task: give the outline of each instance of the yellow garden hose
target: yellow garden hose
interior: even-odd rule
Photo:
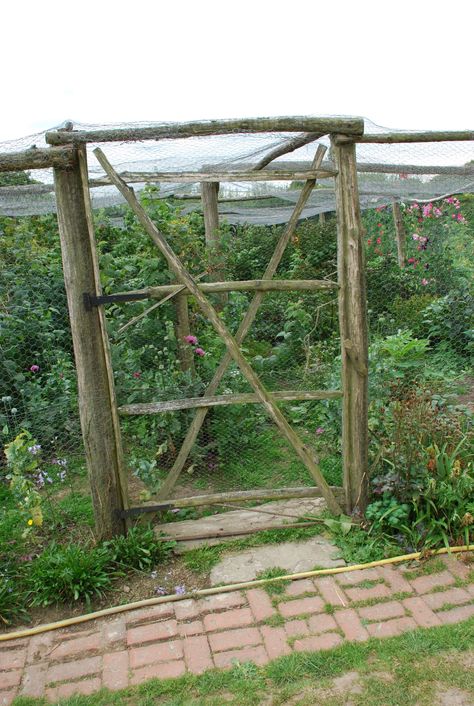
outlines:
[[[474,551],[474,545],[465,545],[448,548],[443,548],[427,552],[418,552],[361,564],[316,570],[270,578],[261,579],[198,590],[189,593],[178,595],[174,594],[166,596],[156,597],[104,609],[84,615],[74,617],[51,623],[0,635],[0,642],[29,637],[33,635],[66,627],[99,618],[148,606],[223,593],[252,588],[284,580],[296,580],[318,576],[330,575],[390,564],[425,558],[441,554]]]

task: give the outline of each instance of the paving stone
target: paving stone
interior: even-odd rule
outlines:
[[[411,583],[416,592],[420,594],[426,593],[440,587],[448,586],[456,582],[451,573],[444,571],[439,573],[424,576],[420,576],[412,580]]]
[[[157,643],[139,647],[130,648],[129,653],[130,665],[132,669],[156,662],[167,662],[183,658],[183,646],[181,640],[174,641]]]
[[[391,596],[391,592],[385,584],[378,584],[370,588],[346,588],[346,593],[351,601],[357,602],[382,598],[388,598]]]
[[[335,612],[334,616],[337,623],[344,633],[346,638],[350,641],[364,641],[368,639],[368,634],[361,622],[357,612],[353,609],[348,608],[341,610]]]
[[[455,576],[464,580],[468,579],[470,574],[470,567],[464,563],[457,555],[445,555],[441,557],[444,564],[445,564],[448,571]]]
[[[301,595],[305,593],[313,593],[317,592],[314,583],[309,579],[303,579],[294,581],[285,589],[285,594],[291,596],[297,596]]]
[[[25,647],[21,649],[7,650],[0,650],[0,670],[22,669],[26,661],[26,657],[27,651]]]
[[[38,634],[31,637],[27,648],[27,663],[30,663],[44,660],[49,656],[54,645],[55,636],[53,631],[49,632]]]
[[[43,663],[44,664],[35,664],[27,666],[24,671],[21,688],[20,692],[22,696],[35,697],[40,697],[43,695],[46,682],[47,668],[47,664]],[[1,681],[1,674],[0,676],[0,683]]]
[[[223,668],[230,667],[237,662],[242,663],[251,661],[260,666],[265,665],[269,660],[268,656],[263,646],[259,646],[257,647],[250,647],[239,650],[234,650],[226,652],[221,652],[214,655],[214,659],[216,667]]]
[[[0,692],[0,706],[10,706],[17,695],[17,693],[16,689],[14,690],[4,691]]]
[[[129,659],[128,650],[121,650],[121,651],[104,654],[103,659],[103,685],[110,690],[117,690],[126,688],[128,685]]]
[[[51,652],[50,659],[54,661],[59,661],[65,658],[72,657],[77,655],[81,656],[89,654],[96,654],[101,651],[103,644],[102,631],[98,632],[95,632],[87,636],[68,640],[62,642]]]
[[[85,679],[80,681],[64,683],[52,688],[47,689],[45,693],[46,697],[50,700],[55,700],[69,697],[75,694],[89,695],[101,689],[101,681],[97,677]]]
[[[474,605],[470,605],[462,606],[445,611],[438,612],[437,616],[443,624],[451,624],[461,622],[468,619],[474,615]]]
[[[299,620],[291,620],[286,622],[284,626],[284,630],[288,637],[296,637],[303,636],[311,634],[306,620],[301,619]]]
[[[126,625],[124,617],[120,617],[113,620],[105,622],[103,626],[103,636],[104,642],[108,645],[114,645],[125,641],[126,637]]]
[[[333,577],[328,576],[320,578],[314,580],[315,585],[325,602],[330,605],[340,607],[346,607],[349,601],[342,587],[338,585]]]
[[[359,608],[358,612],[362,619],[373,621],[380,621],[392,618],[405,616],[405,610],[402,604],[396,601],[389,601],[389,602],[367,607]]]
[[[130,680],[131,685],[138,685],[150,679],[155,678],[165,679],[178,677],[183,675],[186,670],[185,664],[183,660],[178,661],[164,662],[157,664],[150,664],[134,670]]]
[[[450,604],[457,605],[465,603],[471,600],[470,594],[464,589],[455,587],[448,590],[427,595],[423,597],[428,606],[434,610],[439,610],[445,605]]]
[[[257,622],[263,621],[277,613],[273,606],[269,596],[263,589],[250,589],[246,594],[250,608]]]
[[[202,613],[213,613],[243,606],[247,604],[247,600],[243,593],[237,592],[230,592],[228,593],[218,594],[205,597],[199,601],[199,608]]]
[[[329,632],[317,636],[307,637],[300,640],[296,640],[293,646],[294,650],[299,652],[304,651],[319,651],[333,648],[342,643],[342,639],[340,635],[336,633]]]
[[[216,633],[209,635],[209,643],[213,652],[216,652],[228,650],[249,646],[256,645],[262,642],[262,638],[257,628],[252,627],[250,628],[244,628]]]
[[[253,617],[249,608],[242,608],[240,609],[230,610],[223,613],[209,614],[204,617],[204,626],[207,632],[221,630],[239,627],[253,624]]]
[[[403,604],[407,610],[411,612],[416,623],[421,627],[430,627],[442,624],[438,617],[427,604],[423,598],[415,596],[403,600]]]
[[[169,618],[174,618],[174,604],[170,602],[171,603],[164,603],[145,608],[135,610],[125,613],[125,621],[127,626],[144,624]]]
[[[413,593],[413,588],[406,578],[404,577],[400,567],[395,568],[391,566],[387,565],[385,566],[377,567],[377,571],[386,582],[394,593]]]
[[[189,671],[195,674],[200,674],[209,669],[213,669],[214,665],[207,637],[205,636],[192,636],[184,639],[183,643],[184,647],[184,651],[185,661]]]
[[[127,645],[134,645],[149,642],[153,642],[161,640],[169,639],[178,635],[177,622],[174,620],[166,620],[132,628],[127,631]]]
[[[304,614],[317,613],[321,612],[324,607],[324,603],[322,599],[316,596],[317,597],[309,597],[280,603],[278,607],[282,616],[286,618]]]
[[[335,574],[337,582],[344,586],[353,586],[365,581],[376,581],[381,579],[380,575],[378,573],[376,568],[366,568],[368,569],[363,569]]]
[[[332,615],[325,614],[321,614],[310,617],[308,621],[309,627],[311,633],[321,633],[333,630],[337,630],[338,627],[334,618]]]
[[[22,669],[14,670],[0,672],[0,689],[6,689],[12,687],[18,687],[20,684],[22,676]]]
[[[200,617],[200,611],[197,600],[191,599],[187,599],[185,600],[179,601],[174,604],[175,613],[177,620],[189,620]]]
[[[200,634],[204,633],[204,626],[202,620],[196,620],[186,623],[180,623],[178,626],[178,632],[181,636],[186,637]]]
[[[270,659],[275,659],[287,655],[291,653],[291,649],[287,641],[287,635],[284,628],[278,627],[262,626],[260,630],[263,637],[265,648]]]
[[[64,681],[73,681],[85,677],[101,673],[102,669],[102,657],[96,656],[59,664],[55,664],[49,667],[46,679],[48,684]]]
[[[408,617],[404,617],[383,622],[372,623],[367,626],[367,630],[372,637],[391,637],[399,635],[409,630],[415,629],[417,626],[413,618]]]

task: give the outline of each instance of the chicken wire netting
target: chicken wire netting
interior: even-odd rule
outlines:
[[[371,409],[383,406],[388,389],[397,384],[397,370],[423,380],[432,395],[469,394],[472,366],[474,312],[472,295],[474,206],[470,195],[474,182],[472,141],[416,144],[357,144],[360,196],[364,222],[367,275]],[[46,170],[4,176],[0,190],[1,268],[1,426],[3,444],[25,428],[53,459],[81,463],[83,453],[78,415],[75,370],[64,287],[51,172]],[[341,388],[337,296],[332,291],[268,293],[241,348],[269,391],[294,391],[293,400],[278,403],[302,438],[314,451],[330,484],[341,485],[341,399],[303,401],[297,393]],[[182,305],[176,297],[160,305],[154,301],[108,304],[106,310],[119,407],[203,396],[225,349],[191,298],[184,330]],[[267,153],[294,136],[285,134],[223,136],[101,145],[104,152],[118,172],[128,174],[149,213],[195,277],[206,280],[209,269],[198,184],[157,183],[158,171],[249,170]],[[313,485],[312,477],[257,404],[215,406],[208,412],[173,494],[179,496],[227,490]],[[227,280],[260,279],[300,194],[301,183],[271,182],[223,183],[219,195],[222,244],[219,265]],[[93,185],[104,177],[88,144],[90,177],[103,289],[106,294],[173,282],[169,269],[113,186]],[[192,409],[120,418],[133,498],[139,501],[154,496],[174,463],[194,413]],[[282,279],[336,279],[337,262],[334,182],[325,178],[313,191],[276,275]],[[232,333],[237,330],[253,294],[237,292],[213,300]],[[308,169],[318,143],[311,143],[274,162],[279,169]],[[218,386],[217,395],[252,392],[250,386],[233,363]],[[0,153],[45,146],[44,133],[0,146]],[[395,233],[392,202],[401,203],[402,232]],[[384,132],[366,120],[365,133]],[[333,166],[329,150],[322,166]],[[445,380],[453,381],[446,393]],[[317,141],[329,147],[328,138]]]

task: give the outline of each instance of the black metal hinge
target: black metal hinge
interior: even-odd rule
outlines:
[[[143,300],[149,298],[149,295],[145,293],[125,294],[117,294],[97,296],[91,294],[86,291],[83,295],[83,301],[86,311],[92,311],[92,308],[107,304],[118,302],[123,302]]]

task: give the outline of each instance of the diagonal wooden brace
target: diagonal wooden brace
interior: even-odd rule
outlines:
[[[167,260],[168,264],[177,277],[190,291],[203,312],[224,342],[228,352],[250,384],[267,412],[279,429],[282,434],[292,446],[319,486],[330,510],[337,515],[343,513],[332,491],[324,478],[318,465],[312,457],[310,452],[292,428],[251,367],[241,352],[238,344],[206,297],[201,291],[191,276],[187,271],[162,234],[148,216],[136,197],[134,193],[118,175],[108,161],[99,147],[93,151],[99,162],[112,181],[117,187],[138,218],[140,222]]]
[[[192,421],[177,457],[165,481],[157,494],[159,500],[169,497],[174,486],[187,461],[188,457],[201,429],[208,411],[207,407],[196,410]],[[315,180],[309,180],[305,184],[301,192],[297,203],[287,225],[278,242],[274,252],[264,272],[263,279],[272,279],[276,272],[284,252],[294,233],[304,207],[315,185]],[[236,334],[235,338],[239,345],[243,342],[254,320],[264,297],[264,292],[257,292],[253,298]],[[223,357],[211,381],[205,391],[204,396],[212,396],[216,394],[220,383],[232,359],[228,352]],[[321,144],[317,149],[311,168],[318,169],[327,150]]]

